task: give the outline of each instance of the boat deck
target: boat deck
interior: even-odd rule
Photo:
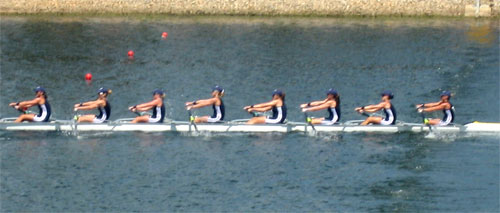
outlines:
[[[0,130],[19,131],[102,131],[106,132],[113,131],[119,132],[124,131],[159,132],[246,132],[250,133],[255,132],[281,132],[285,133],[290,132],[379,132],[384,133],[413,132],[417,133],[434,131],[445,132],[487,132],[500,133],[500,123],[471,123],[463,125],[458,124],[446,126],[429,126],[421,124],[411,123],[401,123],[389,126],[377,125],[359,126],[359,121],[349,121],[342,124],[330,125],[312,125],[302,122],[288,122],[284,124],[266,124],[248,125],[241,121],[231,122],[193,124],[185,121],[171,121],[159,124],[154,124],[146,123],[136,124],[128,123],[126,119],[99,124],[85,123],[76,123],[66,120],[59,120],[43,123],[16,123],[6,120],[0,120]]]

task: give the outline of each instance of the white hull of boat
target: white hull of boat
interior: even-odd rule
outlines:
[[[303,123],[292,122],[285,124],[269,124],[249,125],[242,123],[229,123],[199,124],[193,125],[188,122],[176,121],[160,124],[134,124],[128,123],[112,122],[101,124],[75,124],[70,121],[56,121],[47,123],[22,123],[0,122],[0,130],[17,131],[96,131],[108,132],[110,131],[119,132],[135,131],[148,132],[245,132],[249,133],[264,132],[280,132],[284,133],[291,132],[373,132],[386,133],[409,132],[427,132],[431,131],[457,133],[461,132],[468,133],[472,132],[475,133],[500,133],[500,123],[471,123],[464,125],[440,126],[429,126],[418,124],[403,124],[387,126],[377,125],[362,126],[356,125],[334,125],[330,126],[322,125],[315,125],[313,129],[310,125]]]

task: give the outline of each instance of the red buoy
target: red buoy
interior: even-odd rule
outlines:
[[[89,81],[92,80],[92,74],[91,73],[87,73],[85,76],[85,80]]]
[[[134,55],[134,51],[130,50],[128,52],[128,56],[131,57],[135,56]]]
[[[162,34],[162,38],[165,39],[168,37],[168,33],[167,32],[163,32]]]

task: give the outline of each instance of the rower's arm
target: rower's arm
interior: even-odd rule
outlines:
[[[310,103],[305,103],[301,105],[301,108],[313,107],[321,105],[327,102],[329,100],[327,99],[319,101],[308,102]]]
[[[98,102],[100,101],[98,100],[94,100],[96,101],[91,101],[80,103],[75,104],[75,108],[78,107],[86,106],[91,105],[93,105],[97,103]]]
[[[323,102],[322,104],[307,108],[307,111],[317,111],[326,109],[332,107],[336,107],[336,103],[328,102]]]
[[[364,106],[363,112],[367,112],[371,113],[376,112],[385,107],[385,103],[381,102],[383,103],[380,103],[376,105],[372,105]]]
[[[139,111],[146,111],[151,109],[159,104],[160,100],[155,100],[157,99],[153,100],[149,102],[141,104],[135,106],[135,109]]]
[[[194,101],[197,103],[192,105],[191,104],[191,108],[195,109],[197,108],[201,108],[207,106],[214,105],[212,104],[216,103],[217,99],[215,98],[209,98],[211,99],[206,99]]]
[[[272,109],[272,106],[267,106],[263,107],[255,107],[248,109],[252,112],[264,112],[268,111]]]
[[[276,105],[278,101],[279,100],[274,100],[264,103],[253,105],[253,108],[258,108],[271,107]]]
[[[88,110],[95,109],[102,105],[104,105],[103,101],[99,100],[95,101],[94,101],[83,103],[82,106],[78,106],[74,108],[76,109],[81,110]]]
[[[443,103],[440,101],[438,102],[434,102],[422,104],[417,105],[417,108],[425,107],[424,108],[430,107],[434,107],[439,105]]]
[[[434,111],[441,110],[445,109],[447,106],[447,104],[443,103],[442,104],[431,106],[433,107],[427,107],[427,106],[424,108],[423,109],[424,112],[430,112]]]
[[[39,103],[40,102],[40,98],[36,97],[38,98],[36,98],[32,100],[27,101],[19,102],[18,106],[17,104],[18,108],[20,108],[31,107]]]

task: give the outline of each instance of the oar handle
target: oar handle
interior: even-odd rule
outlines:
[[[363,116],[368,117],[372,116],[371,115],[363,111],[364,112],[356,111]]]
[[[371,116],[364,111],[365,106],[359,108],[362,110],[357,110],[357,107],[356,110],[357,112],[362,115],[368,117],[369,117]]]
[[[18,108],[16,109],[15,106],[11,106],[18,111],[19,112],[23,114],[28,114],[28,111],[21,108]]]
[[[150,113],[148,112],[144,112],[134,111],[130,111],[139,116],[150,115]]]
[[[256,117],[261,116],[261,114],[260,116],[258,112],[256,112],[252,111],[252,112],[245,110],[246,111],[250,114],[253,116],[251,117]]]
[[[137,105],[134,106],[133,105],[130,109],[129,107],[129,111],[133,112],[134,113],[139,116],[147,115],[151,115],[151,113],[143,111],[137,111]]]

